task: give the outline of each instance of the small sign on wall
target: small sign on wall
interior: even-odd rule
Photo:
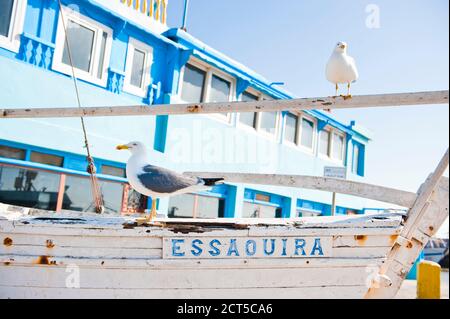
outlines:
[[[163,238],[163,259],[180,259],[185,258],[189,259],[200,258],[218,259],[223,258],[299,258],[330,257],[332,250],[332,237],[278,237],[274,238],[264,237],[237,237],[233,238],[219,237],[203,237],[197,238],[189,237]]]
[[[324,177],[332,178],[345,179],[346,179],[347,175],[347,171],[346,167],[339,167],[325,166],[324,169]]]

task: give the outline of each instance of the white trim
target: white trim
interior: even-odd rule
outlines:
[[[25,17],[27,5],[27,0],[14,0],[11,16],[11,19],[8,33],[8,37],[0,35],[0,47],[4,48],[13,52],[18,53],[20,48],[20,37],[23,31],[23,28]]]
[[[298,132],[298,140],[297,138],[299,148],[306,152],[310,154],[315,154],[316,149],[315,144],[316,146],[316,140],[318,135],[317,132],[317,119],[314,118],[310,116],[308,116],[303,113],[301,113],[299,117],[299,121],[298,123],[299,127]],[[302,130],[302,121],[303,119],[307,120],[313,123],[313,129],[312,144],[311,148],[308,147],[301,144],[301,138],[303,133]]]
[[[148,89],[150,84],[151,76],[150,72],[153,59],[153,48],[146,44],[130,37],[129,39],[127,52],[126,63],[125,76],[123,88],[124,91],[144,98],[148,96]],[[131,84],[131,74],[132,70],[134,53],[135,49],[137,49],[145,53],[144,62],[144,69],[143,71],[141,87],[137,87]]]
[[[75,68],[75,74],[77,78],[105,87],[108,79],[108,71],[110,59],[112,42],[112,29],[103,25],[96,21],[84,16],[65,7],[62,12],[64,16],[66,27],[68,24],[68,19],[87,28],[94,31],[94,43],[92,53],[91,63],[89,72]],[[65,74],[72,75],[72,71],[69,65],[62,63],[62,58],[65,45],[65,33],[62,21],[62,16],[60,12],[58,23],[55,49],[52,67],[53,70],[58,71]],[[100,59],[101,43],[103,35],[103,31],[107,33],[107,37],[104,55],[102,77],[100,80],[97,76]]]

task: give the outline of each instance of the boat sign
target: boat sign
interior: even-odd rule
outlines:
[[[324,169],[324,177],[335,178],[342,179],[346,179],[346,168],[344,167],[339,167],[325,166]]]
[[[330,257],[332,250],[332,237],[243,237],[203,237],[199,238],[191,237],[171,237],[163,239],[163,258],[167,259],[196,258],[267,258],[301,258],[324,257]]]

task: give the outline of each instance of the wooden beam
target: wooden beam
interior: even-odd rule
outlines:
[[[354,108],[375,107],[406,106],[432,104],[448,104],[448,90],[440,91],[370,95],[354,96],[350,98],[341,96],[337,97],[305,98],[281,100],[270,100],[250,102],[233,102],[211,103],[183,104],[168,104],[148,106],[144,105],[126,106],[85,107],[83,108],[74,107],[52,108],[4,108],[0,109],[0,118],[36,118],[69,117],[135,116],[168,115],[222,113],[245,112],[260,112],[289,110],[294,111],[318,109],[337,109]]]
[[[295,175],[256,174],[238,173],[222,173],[200,172],[186,172],[185,175],[212,178],[223,178],[226,182],[250,184],[257,184],[279,186],[310,189],[333,192],[361,197],[393,204],[409,208],[413,206],[417,197],[415,193],[379,186],[346,180],[313,176]]]

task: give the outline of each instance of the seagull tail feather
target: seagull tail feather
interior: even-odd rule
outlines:
[[[222,178],[202,178],[203,181],[205,186],[214,186],[219,184],[223,184],[224,179]],[[223,183],[218,183],[221,182]]]

